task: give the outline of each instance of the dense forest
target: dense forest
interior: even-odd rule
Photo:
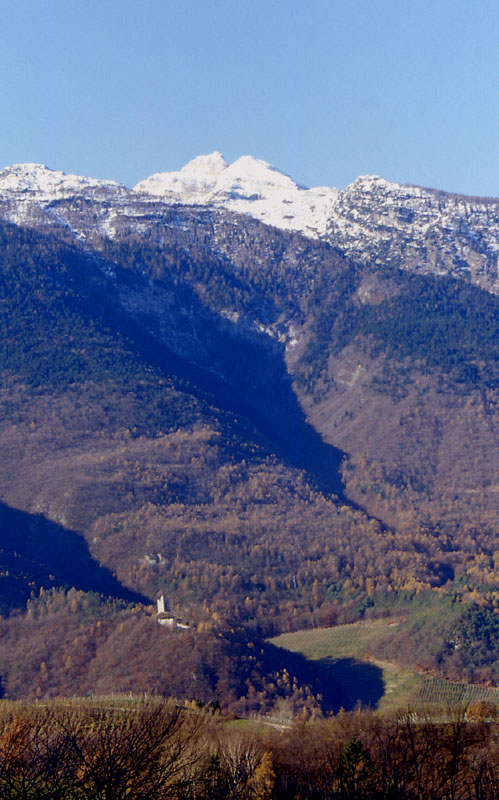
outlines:
[[[42,698],[99,691],[148,691],[215,704],[236,714],[270,713],[284,701],[297,713],[319,716],[354,705],[316,666],[271,646],[266,639],[282,631],[398,614],[406,623],[398,639],[380,643],[373,656],[417,664],[432,674],[493,685],[499,680],[497,649],[497,430],[498,298],[462,281],[352,263],[331,246],[224,213],[195,209],[170,209],[160,218],[140,218],[146,234],[123,227],[113,240],[97,234],[82,244],[55,227],[48,232],[3,225],[0,230],[0,368],[1,372],[0,469],[0,670],[5,698]],[[160,591],[187,628],[167,630],[156,621],[153,602]]]

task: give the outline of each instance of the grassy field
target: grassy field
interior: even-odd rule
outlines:
[[[330,664],[331,679],[337,681],[342,687],[353,707],[358,700],[365,706],[386,710],[409,705],[464,703],[486,700],[499,704],[499,690],[480,686],[453,683],[442,679],[430,678],[414,669],[400,666],[395,663],[371,659],[369,652],[375,642],[390,636],[402,622],[383,619],[325,628],[306,630],[281,635],[271,640],[276,646],[302,654],[308,659]]]

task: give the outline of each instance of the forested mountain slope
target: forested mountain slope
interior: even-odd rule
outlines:
[[[6,528],[3,609],[26,609],[27,586],[33,591],[31,617],[6,621],[0,661],[8,694],[22,694],[37,663],[44,662],[42,641],[22,680],[13,681],[21,659],[19,627],[38,614],[48,642],[63,625],[89,641],[71,667],[33,683],[43,692],[74,691],[81,673],[91,686],[94,622],[67,617],[88,606],[110,634],[123,623],[123,649],[132,652],[149,630],[160,631],[144,605],[128,611],[118,604],[166,592],[172,612],[188,622],[189,630],[161,640],[165,658],[178,658],[178,635],[195,642],[202,692],[235,704],[258,683],[263,707],[277,700],[272,691],[275,657],[267,654],[243,684],[222,674],[232,645],[214,655],[214,638],[220,634],[262,647],[261,635],[303,625],[355,619],[382,603],[419,591],[452,595],[457,603],[478,601],[492,612],[498,606],[496,540],[498,516],[498,298],[460,279],[413,274],[392,264],[373,265],[350,260],[328,242],[281,230],[221,209],[169,205],[114,185],[84,185],[58,178],[56,199],[50,184],[42,203],[37,186],[5,194],[0,212],[22,224],[3,223],[0,230],[0,368],[2,372],[0,435],[0,501],[13,510]],[[41,515],[78,546],[68,551],[78,564],[80,582],[43,548],[28,568],[12,541],[21,542],[28,515]],[[40,587],[65,592],[70,585],[110,596],[116,605],[78,599],[72,612],[61,594],[48,604],[36,600]],[[143,647],[124,683],[153,669]],[[494,681],[493,656],[478,665]],[[102,668],[116,648],[102,645]],[[305,703],[306,692],[296,689],[295,701]],[[445,647],[437,667],[445,672]],[[125,688],[114,665],[117,688]],[[462,664],[463,676],[475,668]]]

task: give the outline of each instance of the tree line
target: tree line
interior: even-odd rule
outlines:
[[[221,718],[215,706],[204,708],[198,704],[181,707],[171,701],[115,696],[98,701],[62,701],[48,706],[7,704],[0,708],[0,794],[4,800],[37,799],[57,800],[162,800],[167,797],[176,800],[347,800],[495,800],[499,792],[499,737],[493,709],[479,704],[469,708],[440,709],[436,716],[416,716],[408,712],[386,717],[365,712],[341,713],[320,723],[301,718],[287,728]]]

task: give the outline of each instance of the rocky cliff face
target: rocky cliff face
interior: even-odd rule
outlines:
[[[392,183],[375,176],[363,176],[339,193],[333,212],[329,218],[326,238],[359,263],[400,268],[424,273],[447,274],[466,279],[494,292],[499,291],[498,268],[499,244],[499,201],[493,199],[471,198],[423,188]]]

